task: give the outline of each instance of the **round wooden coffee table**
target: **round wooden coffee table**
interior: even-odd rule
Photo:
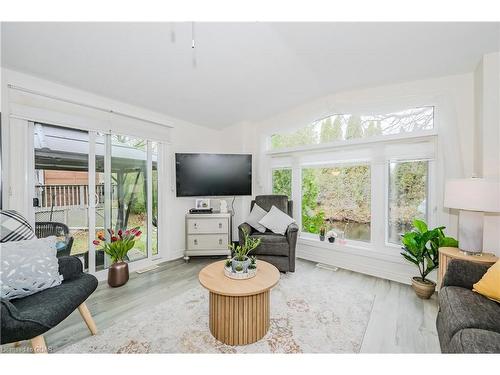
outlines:
[[[278,283],[280,276],[278,269],[269,263],[257,260],[257,275],[251,279],[241,280],[230,279],[224,275],[224,267],[225,261],[219,261],[211,264],[202,269],[199,274],[199,280],[202,286],[209,290],[209,327],[213,336],[220,341],[229,345],[246,345],[257,341],[263,337],[269,329],[270,321],[270,290]]]

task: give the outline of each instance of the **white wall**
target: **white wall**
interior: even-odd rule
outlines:
[[[485,54],[474,72],[475,82],[476,113],[475,134],[475,166],[478,176],[497,181],[500,181],[500,53]],[[487,213],[485,216],[484,227],[484,235],[483,246],[485,251],[493,252],[500,256],[500,214]]]
[[[240,125],[246,129],[246,149],[255,154],[256,177],[254,182],[255,194],[269,193],[270,180],[269,167],[269,157],[265,154],[267,137],[278,131],[289,131],[335,113],[370,113],[370,111],[383,111],[400,110],[411,106],[436,105],[436,122],[441,140],[438,146],[442,166],[438,172],[440,186],[436,188],[438,213],[437,220],[447,227],[447,232],[455,237],[457,233],[457,218],[455,213],[442,208],[442,196],[445,177],[456,177],[471,176],[474,168],[474,74],[464,74],[349,91],[323,97],[257,123],[249,123]],[[298,245],[297,254],[301,257],[407,283],[416,272],[413,265],[406,263],[399,254],[397,248],[392,255],[374,248],[369,251],[362,248],[352,247],[348,248],[334,247],[301,238]]]

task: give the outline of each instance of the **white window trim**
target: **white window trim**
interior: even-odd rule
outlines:
[[[423,140],[437,136],[438,132],[435,125],[434,128],[430,130],[420,131],[409,133],[390,135],[382,136],[384,135],[349,140],[345,140],[325,143],[293,147],[276,150],[267,150],[266,155],[275,156],[287,155],[297,153],[305,153],[314,151],[335,150],[337,151],[341,149],[350,148],[375,144],[400,143],[401,141],[414,140]]]
[[[436,142],[437,136],[437,129],[435,124],[434,132],[424,135],[413,135],[381,141],[358,142],[357,144],[341,145],[334,147],[325,143],[320,149],[314,147],[304,148],[290,154],[294,161],[291,166],[270,167],[268,191],[272,193],[272,173],[273,169],[292,168],[292,198],[295,203],[294,217],[299,227],[299,244],[320,247],[334,251],[351,249],[368,254],[375,257],[381,256],[396,262],[401,263],[399,252],[400,245],[389,243],[387,239],[387,233],[388,213],[387,209],[389,180],[388,165],[389,161],[406,161],[425,160],[429,161],[428,174],[428,223],[429,227],[435,226],[436,218],[436,195],[435,178],[437,152],[433,157],[419,157],[419,152],[411,149],[407,155],[400,155],[396,157],[386,156],[381,160],[376,157],[378,146],[383,147],[389,144],[401,144],[414,141]],[[372,193],[371,198],[371,229],[370,242],[359,241],[346,239],[346,245],[340,245],[321,242],[316,235],[302,231],[302,209],[301,198],[302,194],[301,175],[303,168],[314,168],[347,166],[361,164],[370,165]],[[318,150],[326,152],[332,152],[354,147],[354,146],[372,150],[371,157],[367,158],[313,162],[300,162],[300,155],[316,154]],[[383,201],[384,207],[380,210],[376,211],[374,207],[374,197],[373,190],[375,173],[381,163],[383,167],[383,175],[377,177],[383,181],[384,197]],[[374,232],[383,225],[383,234],[378,235]],[[275,157],[280,157],[281,151],[268,156]]]

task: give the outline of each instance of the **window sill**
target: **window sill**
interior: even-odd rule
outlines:
[[[348,241],[344,246],[337,243],[330,243],[326,241],[321,241],[317,238],[301,235],[299,238],[299,244],[323,249],[336,252],[341,252],[361,256],[387,260],[388,261],[398,263],[404,263],[402,258],[399,253],[399,251],[395,253],[395,246],[387,247],[377,248],[371,243],[365,243],[358,241]]]

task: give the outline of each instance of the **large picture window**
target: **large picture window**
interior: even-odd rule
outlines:
[[[344,233],[346,239],[362,241],[370,241],[371,205],[371,185],[370,166],[366,164],[321,168],[302,168],[302,231],[309,233],[319,233],[321,226],[325,226],[329,229]]]
[[[291,199],[292,179],[292,169],[286,168],[280,168],[278,169],[273,169],[272,174],[272,190],[273,194],[279,194],[286,195]]]
[[[369,114],[365,115],[351,114],[336,114],[314,122],[292,133],[284,134],[286,133],[275,134],[271,136],[271,150],[276,150],[286,148],[319,144],[340,141],[347,141],[355,139],[369,138],[376,136],[384,136],[421,131],[430,130],[434,128],[434,107],[419,107],[383,114]]]
[[[415,218],[427,220],[428,192],[428,161],[406,161],[402,162],[389,162],[389,188],[388,211],[388,242],[396,244],[400,244],[400,234],[412,229],[412,222]]]

